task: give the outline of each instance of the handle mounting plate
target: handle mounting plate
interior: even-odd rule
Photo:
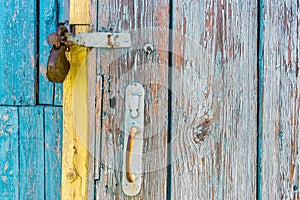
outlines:
[[[134,196],[138,194],[141,188],[142,180],[142,156],[144,124],[144,100],[145,92],[144,87],[139,83],[135,82],[128,85],[126,89],[125,98],[125,118],[124,131],[125,135],[124,140],[123,163],[123,167],[122,169],[123,173],[122,180],[122,189],[125,194],[129,196]],[[128,177],[133,177],[133,180],[132,180]],[[135,129],[134,133],[131,132]]]

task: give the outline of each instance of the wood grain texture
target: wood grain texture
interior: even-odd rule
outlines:
[[[90,1],[84,0],[69,0],[70,2],[70,11],[69,9],[70,15],[70,24],[76,25],[86,25],[90,24]]]
[[[88,127],[87,94],[88,96],[87,87],[87,69],[86,60],[88,52],[86,48],[73,46],[71,49],[70,57],[71,67],[66,80],[64,83],[63,110],[64,123],[63,142],[62,171],[62,199],[87,199],[88,167]],[[85,32],[88,30],[88,26],[76,26],[76,33],[81,32]]]
[[[70,0],[58,0],[59,17],[58,21],[60,22],[58,23],[69,24],[70,14],[69,16],[70,12]]]
[[[61,176],[62,146],[62,141],[63,123],[62,116],[63,118],[62,108],[56,107],[58,108],[52,107],[45,107],[44,110],[45,144],[45,200],[53,200],[57,199],[57,200],[61,199]]]
[[[36,15],[36,1],[30,1],[21,0],[17,1],[0,1],[0,12],[2,16],[0,18],[0,48],[1,46],[0,55],[0,77],[1,81],[0,88],[0,105],[35,105],[36,101],[36,58],[37,44],[36,39],[37,31],[36,26],[37,22]]]
[[[46,105],[62,105],[62,85],[53,83],[48,80],[46,76],[47,68],[47,63],[50,52],[52,46],[47,43],[47,36],[55,31],[58,26],[58,19],[59,15],[58,4],[56,0],[48,0],[42,1],[39,5],[39,12],[40,10],[39,19],[39,79],[38,83],[39,93],[38,91],[39,99],[39,104]]]
[[[19,179],[19,162],[18,139],[18,109],[13,107],[0,107],[0,178],[1,176],[0,183],[0,198],[4,200],[19,200],[19,185],[18,187]]]
[[[96,135],[101,134],[100,157],[99,162],[99,173],[96,171],[99,176],[96,182],[96,199],[164,199],[166,195],[166,191],[167,133],[167,108],[168,100],[167,96],[168,92],[167,84],[168,80],[168,55],[169,33],[166,29],[168,28],[169,10],[168,1],[131,1],[127,2],[115,0],[113,1],[107,1],[103,0],[98,2],[98,20],[97,25],[99,31],[104,30],[115,32],[131,32],[131,49],[121,49],[99,50],[97,56],[97,68],[96,99]],[[145,99],[146,103],[145,114],[145,120],[143,152],[143,182],[141,191],[136,197],[129,197],[124,194],[121,187],[123,156],[123,151],[127,148],[122,146],[125,138],[123,128],[124,120],[125,104],[124,99],[126,86],[134,80],[144,85],[146,92]],[[142,49],[146,43],[152,44],[155,49],[153,53],[147,55]]]
[[[44,175],[44,135],[44,116],[43,107],[20,107],[19,110],[19,132],[20,166],[20,181],[19,185],[20,189],[20,199],[43,199],[45,194],[45,189],[44,185],[45,180]]]
[[[299,75],[300,41],[300,12],[299,1],[293,0],[288,0],[277,2],[267,0],[264,2],[265,6],[264,19],[265,27],[263,52],[264,50],[264,75],[263,121],[262,144],[262,162],[261,166],[262,174],[262,199],[300,199],[300,159],[299,155],[300,141],[300,120],[300,97],[299,93],[300,81]]]
[[[256,71],[257,65],[257,3],[251,0],[241,1],[203,1],[175,0],[174,7],[173,60],[172,111],[172,199],[256,199],[256,127],[257,107],[256,103],[257,93],[257,75]]]

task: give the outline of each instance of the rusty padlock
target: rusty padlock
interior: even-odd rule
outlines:
[[[47,65],[47,71],[46,75],[49,81],[58,83],[62,83],[65,79],[68,73],[70,68],[70,64],[67,58],[65,53],[73,43],[71,42],[67,42],[68,32],[67,28],[64,26],[59,26],[56,31],[56,32],[49,35],[47,39],[48,43],[53,45],[52,49],[51,50]]]

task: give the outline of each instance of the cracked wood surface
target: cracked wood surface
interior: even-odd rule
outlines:
[[[300,142],[300,112],[300,97],[299,93],[300,81],[299,75],[300,41],[300,12],[299,1],[291,0],[286,0],[278,2],[268,0],[264,2],[265,6],[264,11],[264,44],[263,48],[264,54],[264,87],[263,110],[262,154],[262,159],[261,163],[262,173],[262,199],[300,199],[300,158],[299,154]]]
[[[256,71],[257,65],[257,3],[251,0],[241,1],[201,1],[175,0],[174,5],[173,76],[173,90],[174,94],[173,103],[172,133],[173,137],[172,150],[173,161],[172,168],[172,199],[256,199],[256,129],[257,125],[256,118],[257,75]]]
[[[96,152],[99,151],[100,155],[95,173],[97,174],[96,187],[96,199],[164,199],[166,195],[166,177],[167,173],[166,169],[167,157],[167,122],[168,90],[168,56],[169,32],[166,30],[169,25],[169,8],[168,1],[131,1],[127,2],[115,0],[104,1],[98,1],[98,7],[94,8],[98,14],[98,20],[95,25],[98,27],[98,31],[105,30],[116,32],[130,32],[132,41],[131,49],[126,49],[96,50],[97,63],[92,64],[97,67],[95,74],[97,75],[95,91],[96,101],[96,124],[95,133],[99,140],[100,146],[96,148]],[[121,187],[122,177],[123,151],[126,147],[122,146],[124,138],[124,99],[126,86],[134,80],[142,84],[146,90],[145,107],[145,126],[143,135],[144,139],[143,148],[143,179],[142,188],[139,194],[134,197],[129,197],[124,194]],[[146,55],[142,49],[147,42],[151,44],[156,48],[152,55]],[[159,30],[160,27],[163,31]]]

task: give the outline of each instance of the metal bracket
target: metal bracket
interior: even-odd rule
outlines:
[[[144,98],[145,92],[144,87],[139,83],[135,82],[128,85],[126,89],[125,100],[125,126],[124,133],[125,133],[123,157],[123,166],[122,189],[125,194],[129,196],[134,196],[138,194],[141,188],[142,180],[142,150],[144,126]]]
[[[72,42],[80,46],[90,47],[107,48],[126,48],[130,47],[131,44],[130,33],[119,33],[99,32],[94,32],[90,33],[86,32],[82,32],[77,34],[75,35],[77,36],[68,35],[67,40],[68,42]]]

